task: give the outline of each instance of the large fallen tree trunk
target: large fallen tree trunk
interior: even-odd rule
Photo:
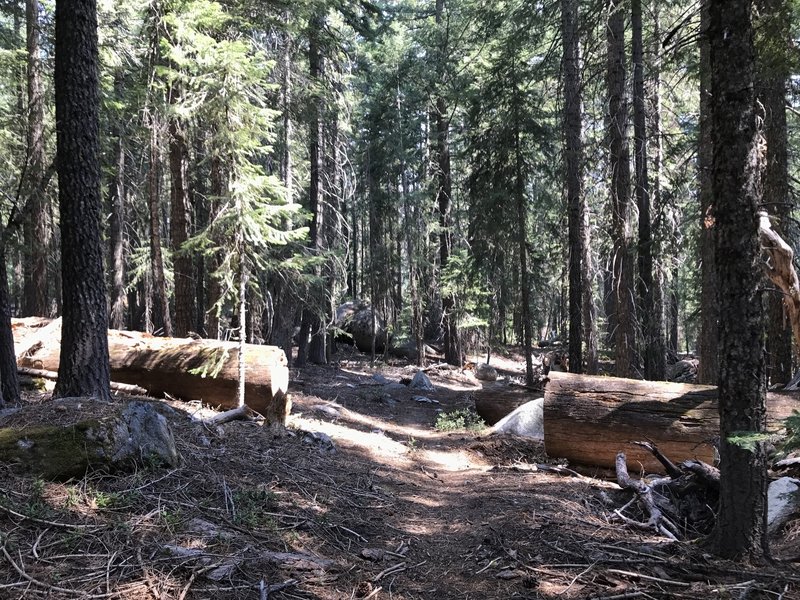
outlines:
[[[118,382],[137,385],[147,390],[149,394],[160,397],[165,394],[187,400],[199,399],[209,405],[230,408],[237,406],[238,365],[238,343],[203,339],[164,338],[151,336],[147,333],[109,330],[109,347],[111,378]],[[288,369],[284,352],[278,347],[246,344],[245,358],[246,368],[245,404],[265,417],[268,423],[284,424],[290,409],[290,402],[287,395],[288,381]],[[60,328],[48,338],[17,359],[20,366],[57,372],[60,356]],[[14,332],[21,340],[33,334],[15,322]]]
[[[719,435],[717,387],[557,373],[552,373],[545,392],[544,413],[545,452],[552,457],[566,458],[576,464],[614,468],[618,451],[626,453],[629,467],[639,462],[647,471],[663,471],[663,467],[648,451],[632,443],[645,439],[654,443],[668,456],[681,460],[695,459],[710,463],[714,460],[716,442]],[[779,430],[784,419],[800,406],[797,397],[770,392],[767,397],[768,429]]]

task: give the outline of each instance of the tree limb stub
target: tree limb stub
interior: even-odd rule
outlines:
[[[800,280],[793,264],[793,250],[772,227],[768,214],[763,211],[759,213],[759,235],[762,249],[767,258],[762,264],[765,274],[783,293],[783,301],[790,323],[795,344],[800,346]]]

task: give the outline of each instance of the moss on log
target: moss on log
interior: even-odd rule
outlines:
[[[28,411],[24,409],[0,420],[0,462],[15,469],[35,474],[50,480],[64,480],[81,477],[91,470],[126,471],[144,465],[162,464],[175,465],[178,461],[178,455],[171,431],[164,417],[157,412],[151,403],[138,401],[117,405],[107,404],[101,405],[90,399],[62,399],[38,408],[40,414],[45,410],[54,411],[50,418],[39,419],[28,416]],[[71,406],[70,414],[56,413],[57,407]],[[93,405],[84,419],[79,417],[87,404]]]

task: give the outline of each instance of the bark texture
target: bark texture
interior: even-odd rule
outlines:
[[[758,263],[760,254],[758,235],[757,205],[761,198],[760,181],[761,151],[756,123],[754,84],[754,54],[751,1],[710,0],[710,25],[714,151],[712,187],[716,203],[717,238],[716,247],[720,316],[719,339],[719,391],[721,492],[716,534],[716,550],[722,557],[758,559],[767,551],[765,522],[767,490],[766,453],[764,442],[750,440],[748,444],[736,443],[733,436],[752,436],[765,432],[766,418],[765,396],[764,323],[759,288],[762,276]]]
[[[611,207],[613,255],[611,260],[614,310],[615,373],[619,376],[632,376],[636,371],[636,319],[634,271],[631,224],[629,125],[625,43],[625,20],[624,5],[621,0],[607,0],[607,72],[608,110],[607,119],[611,177]]]
[[[29,252],[24,268],[24,280],[25,290],[23,311],[25,315],[48,316],[50,311],[48,293],[47,262],[51,232],[48,206],[42,181],[45,176],[44,101],[44,87],[42,81],[42,71],[40,41],[39,10],[39,0],[26,0],[27,94],[28,105],[27,120],[27,161],[24,175],[26,183],[28,209],[24,229],[25,245]]]
[[[55,27],[55,91],[62,269],[63,319],[62,351],[58,370],[60,375],[53,394],[57,397],[72,396],[88,396],[110,401],[107,331],[107,312],[100,230],[100,213],[101,209],[98,119],[99,100],[98,80],[97,12],[95,0],[58,0],[56,4]]]
[[[698,370],[698,383],[713,385],[717,383],[719,364],[718,356],[719,322],[719,308],[717,294],[716,265],[716,211],[712,189],[713,135],[711,109],[711,66],[710,61],[709,10],[710,0],[702,0],[700,34],[698,40],[700,59],[700,105],[698,158],[697,162],[700,206],[701,301],[701,312],[700,335],[698,346],[700,358]]]
[[[585,254],[583,229],[585,207],[583,203],[582,168],[582,137],[579,40],[578,33],[578,14],[579,6],[577,0],[561,0],[561,20],[563,51],[564,105],[563,126],[565,141],[565,166],[568,221],[569,269],[569,364],[571,372],[580,373],[583,369],[583,318]]]
[[[716,387],[665,382],[655,382],[606,377],[597,377],[551,372],[545,392],[544,413],[545,447],[549,456],[563,458],[579,464],[613,468],[617,451],[625,451],[630,461],[639,461],[646,470],[662,471],[661,464],[646,450],[630,442],[650,440],[675,461],[693,458],[713,463],[719,431],[718,393]],[[769,393],[768,426],[778,428],[797,405],[798,394]]]

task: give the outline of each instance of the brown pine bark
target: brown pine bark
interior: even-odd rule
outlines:
[[[760,179],[761,161],[754,90],[755,64],[751,1],[711,0],[709,33],[711,50],[713,140],[714,152],[712,187],[716,202],[717,252],[717,280],[720,311],[719,342],[719,390],[721,490],[715,540],[716,553],[727,558],[761,560],[767,552],[765,519],[767,498],[767,456],[764,442],[751,438],[748,444],[737,443],[732,437],[757,436],[766,432],[764,326],[760,289],[763,280],[759,265],[760,249],[758,235],[757,205],[761,198]]]
[[[323,196],[322,170],[323,166],[322,149],[323,138],[322,127],[323,99],[319,93],[312,100],[311,115],[309,126],[309,159],[310,163],[309,208],[312,214],[312,222],[310,228],[312,251],[316,254],[322,253],[324,247],[325,207]],[[312,286],[313,306],[307,310],[304,319],[307,324],[311,338],[308,348],[308,361],[317,364],[326,364],[326,342],[325,327],[319,311],[325,311],[326,303],[324,286],[321,282]],[[324,70],[324,61],[319,40],[324,24],[324,17],[320,12],[311,17],[309,25],[309,60],[310,76],[312,81],[321,84]],[[322,269],[317,267],[316,276],[322,277]]]
[[[451,230],[452,188],[449,131],[450,124],[448,107],[442,92],[438,92],[434,102],[435,122],[435,150],[437,166],[436,181],[436,203],[438,214],[440,231],[439,236],[439,261],[440,275],[446,269],[451,252],[452,242]],[[461,365],[461,351],[455,311],[455,299],[451,293],[442,293],[442,324],[444,331],[444,347],[445,361],[454,365]],[[435,23],[442,33],[441,45],[439,49],[439,73],[444,73],[443,61],[446,59],[447,43],[444,31],[445,0],[436,0],[435,9]]]
[[[25,315],[47,316],[50,312],[48,293],[47,261],[51,234],[50,219],[44,190],[41,183],[45,175],[44,104],[40,42],[39,0],[26,0],[27,92],[27,156],[25,174],[28,208],[24,228],[25,246],[30,254],[24,264],[24,302],[23,311]]]
[[[702,0],[700,32],[698,39],[700,58],[700,105],[698,158],[697,163],[700,206],[701,301],[701,317],[699,347],[698,383],[714,385],[718,382],[719,361],[718,356],[719,324],[719,310],[717,294],[716,265],[716,211],[712,189],[713,135],[711,109],[711,66],[710,62],[709,13],[710,0]]]
[[[631,211],[629,125],[625,43],[625,20],[624,3],[620,0],[607,0],[607,75],[608,105],[607,121],[611,176],[611,210],[613,246],[612,267],[612,281],[615,327],[615,371],[618,376],[633,376],[637,369],[636,348],[636,318],[633,246],[631,228]]]
[[[100,214],[101,208],[98,116],[99,105],[97,17],[95,0],[57,0],[55,19],[55,93],[62,269],[63,319],[62,351],[58,370],[59,376],[54,393],[56,397],[89,396],[106,401],[111,400],[107,336],[107,312],[100,230]]]
[[[581,173],[582,165],[582,137],[578,17],[579,6],[577,0],[561,0],[561,21],[563,52],[564,112],[563,121],[565,144],[565,160],[568,225],[569,268],[569,365],[571,372],[578,373],[583,372],[583,325],[584,279],[583,275],[585,254],[583,230],[584,218],[583,194]]]
[[[185,337],[194,326],[194,289],[192,257],[182,247],[188,239],[190,226],[188,180],[187,176],[188,148],[186,140],[186,123],[172,115],[169,120],[168,128],[169,136],[170,192],[170,241],[173,254],[175,317],[174,334],[179,337]],[[169,103],[174,106],[181,102],[179,86],[173,83],[169,91]]]
[[[648,167],[648,135],[646,123],[643,26],[642,11],[642,0],[631,0],[631,9],[633,80],[634,147],[636,183],[635,192],[638,210],[638,297],[642,336],[642,351],[644,362],[644,378],[650,380],[661,380],[665,379],[666,363],[663,330],[663,318],[660,312],[661,306],[656,301],[656,283],[654,273],[654,241],[652,233],[651,210],[651,185]]]
[[[118,126],[116,133],[116,162],[113,175],[109,183],[110,192],[109,241],[109,267],[111,272],[110,301],[109,323],[112,328],[124,329],[127,306],[127,296],[125,288],[125,272],[124,239],[123,227],[125,222],[125,148],[122,134]]]
[[[785,241],[789,232],[790,214],[793,204],[790,196],[788,166],[788,135],[786,115],[786,88],[789,75],[787,49],[791,47],[790,31],[791,15],[786,0],[758,0],[759,24],[758,67],[756,92],[764,110],[764,135],[767,146],[762,205],[771,214],[772,228]],[[792,376],[792,341],[789,312],[785,306],[792,300],[779,288],[768,295],[767,348],[767,371],[769,384],[790,382]]]

